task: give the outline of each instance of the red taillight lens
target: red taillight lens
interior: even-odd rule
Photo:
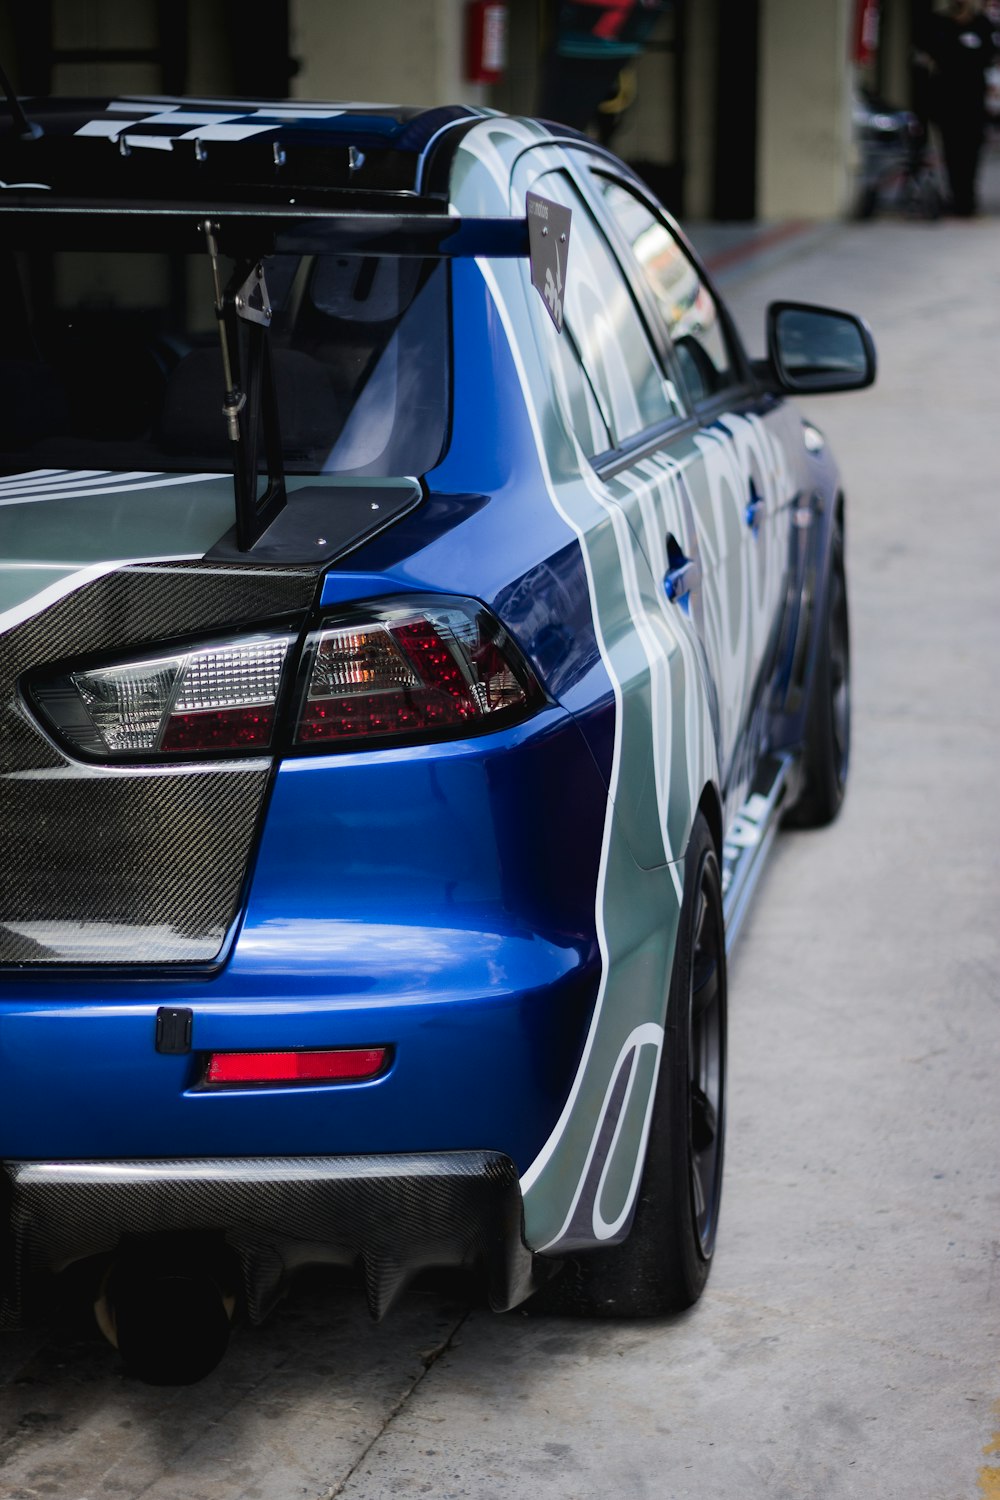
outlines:
[[[296,742],[301,745],[427,736],[456,729],[496,727],[525,715],[541,695],[528,667],[496,618],[475,601],[422,596],[376,607],[369,616],[353,615],[342,623],[330,623],[311,640],[311,669],[296,728]]]
[[[194,750],[227,750],[258,747],[266,748],[270,743],[274,722],[274,706],[251,707],[176,714],[170,716],[160,743],[160,748],[164,753]]]
[[[209,1085],[268,1084],[350,1081],[360,1081],[375,1077],[385,1066],[388,1048],[379,1048],[268,1052],[224,1052],[210,1054],[204,1080]]]

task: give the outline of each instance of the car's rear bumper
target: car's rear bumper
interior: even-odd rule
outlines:
[[[51,1275],[82,1259],[113,1255],[119,1248],[140,1249],[144,1236],[220,1234],[241,1261],[248,1314],[255,1322],[265,1315],[287,1273],[306,1264],[360,1265],[372,1314],[380,1317],[413,1275],[429,1267],[481,1266],[487,1274],[491,1302],[499,1311],[518,1304],[543,1280],[552,1263],[539,1262],[523,1242],[521,1197],[514,1163],[498,1152],[470,1151],[374,1156],[3,1163],[1,1182],[4,1197],[0,1326],[17,1326],[42,1300]]]
[[[368,943],[374,976],[366,994],[359,986],[337,994],[336,976],[278,976],[241,995],[232,972],[210,985],[119,983],[116,995],[106,980],[65,988],[57,984],[20,986],[0,1004],[0,1158],[10,1160],[81,1160],[355,1156],[478,1149],[502,1152],[524,1172],[559,1116],[577,1067],[600,973],[599,955],[562,948],[530,935],[402,928],[389,934],[384,927]],[[205,1087],[205,1065],[210,1053],[369,1047],[387,1047],[390,1065],[375,1078],[354,1082]],[[192,1013],[191,1052],[175,1055],[155,1050],[157,1007],[187,1007]],[[367,937],[360,925],[347,940],[353,948]],[[383,994],[374,970],[391,969]]]
[[[218,1161],[225,1180],[247,1160],[387,1160],[486,1151],[526,1172],[559,1122],[580,1065],[603,971],[595,902],[608,803],[594,760],[573,719],[556,707],[523,724],[475,740],[288,760],[275,777],[245,909],[228,961],[219,971],[144,968],[138,941],[135,966],[7,969],[0,980],[0,1162],[105,1164],[103,1182],[125,1182],[133,1162]],[[388,1065],[376,1076],[360,1081],[205,1086],[211,1054],[385,1047]],[[164,1222],[122,1220],[118,1205],[150,1190],[130,1187],[127,1200],[107,1189],[109,1207],[100,1211],[120,1234],[171,1230],[171,1187]],[[190,1051],[158,1050],[157,1011],[162,1007],[188,1012]],[[94,1254],[81,1217],[66,1213],[59,1258],[62,1264]],[[359,1199],[374,1235],[396,1233],[398,1213],[370,1195]],[[241,1222],[253,1226],[259,1199],[240,1188]],[[432,1245],[445,1234],[446,1264],[454,1258],[453,1230],[433,1230]],[[31,1191],[53,1180],[47,1167]]]

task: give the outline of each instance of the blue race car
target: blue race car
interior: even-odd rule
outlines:
[[[843,496],[831,454],[786,394],[860,388],[875,377],[869,331],[853,316],[786,302],[769,309],[769,357],[752,365],[696,256],[642,183],[608,153],[569,131],[483,112],[130,98],[49,102],[0,126],[0,225],[7,299],[0,386],[0,1325],[16,1326],[45,1303],[60,1272],[91,1280],[100,1322],[134,1370],[154,1380],[195,1379],[221,1356],[234,1305],[259,1321],[299,1265],[358,1266],[376,1317],[423,1267],[479,1266],[498,1309],[531,1296],[596,1316],[656,1314],[697,1300],[714,1256],[722,1179],[726,1072],[726,956],[780,819],[819,825],[837,814],[847,777],[850,713]]]

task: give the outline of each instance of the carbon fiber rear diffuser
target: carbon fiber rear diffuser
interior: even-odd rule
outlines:
[[[521,1199],[516,1168],[507,1156],[486,1151],[412,1155],[349,1157],[3,1163],[3,1192],[8,1208],[0,1283],[0,1327],[19,1327],[42,1301],[50,1276],[79,1261],[127,1248],[133,1255],[145,1240],[168,1234],[222,1234],[241,1262],[249,1320],[259,1323],[275,1303],[287,1274],[309,1264],[360,1265],[371,1315],[380,1319],[416,1273],[429,1267],[484,1267],[492,1306],[500,1312],[517,1305],[547,1279],[557,1262],[540,1259],[524,1245]]]

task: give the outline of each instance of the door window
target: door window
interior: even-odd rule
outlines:
[[[603,177],[596,179],[609,210],[629,245],[665,322],[687,391],[695,405],[714,399],[721,391],[737,382],[735,362],[717,304],[688,256],[663,222],[633,193],[619,183]]]
[[[551,173],[541,179],[535,190],[570,207],[573,213],[564,300],[564,318],[581,358],[616,444],[680,413],[673,387],[664,378],[622,271],[582,198],[562,173]]]

